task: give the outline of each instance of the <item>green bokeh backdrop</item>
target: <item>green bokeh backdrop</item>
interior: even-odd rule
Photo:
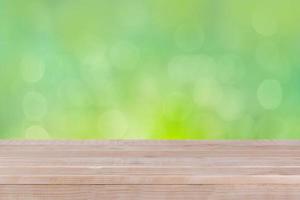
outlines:
[[[300,17],[299,0],[98,0],[0,0],[0,138],[23,139],[241,139],[282,138],[286,139],[299,138],[300,134]]]

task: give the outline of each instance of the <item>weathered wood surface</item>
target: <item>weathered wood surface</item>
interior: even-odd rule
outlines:
[[[74,141],[70,142],[62,141],[0,141],[0,199],[63,199],[181,199],[269,199],[300,199],[300,141],[180,141]]]

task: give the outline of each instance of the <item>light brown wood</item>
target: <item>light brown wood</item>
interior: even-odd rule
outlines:
[[[0,199],[122,199],[240,199],[296,199],[300,199],[300,141],[100,141],[0,141]]]
[[[147,200],[218,200],[258,200],[262,199],[271,200],[299,200],[300,192],[300,186],[290,185],[292,186],[280,185],[201,185],[0,185],[0,200],[83,200]]]

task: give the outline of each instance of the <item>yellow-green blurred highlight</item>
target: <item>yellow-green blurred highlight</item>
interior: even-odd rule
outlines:
[[[300,138],[300,25],[300,1],[294,0],[96,0],[0,0],[0,137],[14,139],[251,139],[262,138],[287,139]]]

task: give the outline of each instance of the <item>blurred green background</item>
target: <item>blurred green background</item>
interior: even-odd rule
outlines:
[[[97,0],[0,0],[0,138],[23,139],[257,139],[265,138],[284,139],[300,138],[300,17],[299,0]]]

